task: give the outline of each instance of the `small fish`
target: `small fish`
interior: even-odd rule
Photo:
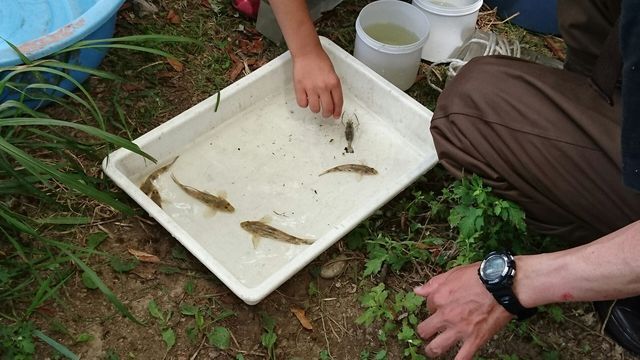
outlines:
[[[267,224],[265,219],[258,221],[243,221],[240,225],[244,230],[250,233],[253,237],[252,239],[254,248],[257,247],[260,238],[267,238],[292,244],[297,245],[308,245],[313,244],[313,240],[303,239],[290,235]]]
[[[219,196],[214,195],[207,192],[199,190],[187,185],[180,183],[172,173],[171,177],[176,184],[185,192],[192,197],[208,206],[215,211],[219,210],[224,212],[233,213],[235,209],[224,197],[223,195]]]
[[[343,123],[345,126],[345,137],[347,141],[347,145],[346,150],[347,153],[354,153],[354,151],[352,147],[352,143],[355,135],[355,128],[353,120],[351,118],[347,119],[346,124],[344,121],[344,112],[343,114]],[[357,114],[356,116],[354,112],[354,116],[355,116],[357,121]],[[358,122],[359,124],[359,119]]]
[[[147,195],[160,207],[162,207],[162,199],[158,190],[155,186],[154,186],[152,190]]]
[[[371,167],[365,165],[355,164],[346,164],[342,165],[336,166],[323,172],[319,176],[324,175],[328,173],[339,172],[351,172],[356,173],[362,175],[376,175],[378,174],[377,170]]]
[[[158,190],[153,183],[159,176],[165,172],[174,164],[178,157],[176,157],[169,163],[161,167],[154,171],[148,176],[140,187],[141,191],[151,198],[157,205],[161,207],[162,201]]]

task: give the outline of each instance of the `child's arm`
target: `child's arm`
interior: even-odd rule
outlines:
[[[298,105],[302,107],[308,107],[312,112],[317,113],[321,111],[324,117],[332,116],[337,119],[342,112],[343,98],[340,81],[329,58],[322,48],[313,23],[309,15],[305,0],[269,0],[292,56],[293,64],[294,86]]]

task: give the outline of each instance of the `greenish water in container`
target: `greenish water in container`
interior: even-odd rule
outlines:
[[[449,2],[445,1],[432,0],[431,2],[436,5],[443,7],[453,8],[457,8],[458,6]]]
[[[398,25],[390,23],[376,23],[363,28],[367,35],[380,42],[386,44],[399,46],[408,45],[416,42],[419,40],[418,36],[414,33]]]

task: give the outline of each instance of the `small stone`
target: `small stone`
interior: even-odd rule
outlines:
[[[133,5],[135,14],[140,17],[143,17],[157,13],[159,10],[157,6],[150,2],[146,0],[133,0]]]
[[[331,279],[336,277],[342,274],[345,270],[347,266],[347,257],[342,254],[322,265],[320,272],[320,276],[325,279]]]

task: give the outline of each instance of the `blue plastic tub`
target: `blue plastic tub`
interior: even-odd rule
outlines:
[[[0,36],[14,44],[31,60],[35,60],[46,57],[81,40],[102,39],[111,38],[114,34],[117,11],[125,0],[3,0],[0,9]],[[69,54],[65,60],[70,63],[87,67],[97,68],[105,56],[105,51],[92,49],[86,49]],[[20,58],[6,42],[0,40],[0,67],[22,64]],[[80,82],[85,81],[89,74],[81,72],[70,72],[72,76]],[[5,91],[0,96],[0,102],[10,98],[15,98],[16,94]],[[73,85],[67,81],[63,81],[60,85],[69,90],[73,89]]]
[[[559,34],[559,30],[557,18],[557,0],[542,1],[536,0],[485,0],[486,4],[493,8],[497,6],[499,17],[506,18],[519,12],[519,15],[512,19],[511,22],[534,32],[546,34]]]

